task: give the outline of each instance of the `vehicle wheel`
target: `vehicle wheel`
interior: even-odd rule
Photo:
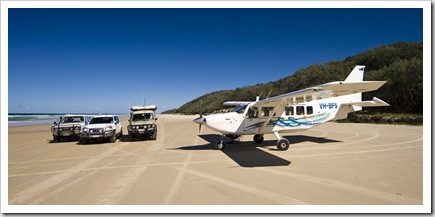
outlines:
[[[114,132],[110,138],[110,142],[113,143],[116,141],[116,133]]]
[[[130,140],[133,141],[135,140],[135,138],[134,134],[131,134],[130,136]]]
[[[156,140],[157,138],[157,132],[156,130],[150,138],[153,140]]]
[[[122,128],[118,136],[118,139],[122,139],[122,134],[123,136]]]
[[[287,139],[283,138],[279,140],[278,140],[277,144],[277,148],[280,150],[288,150],[288,149],[290,145],[289,141]]]
[[[225,147],[225,142],[221,141],[218,141],[215,146],[216,149],[219,150],[223,150]]]
[[[257,144],[261,144],[264,140],[264,139],[263,135],[257,134],[253,136],[255,137],[253,138],[254,140]]]
[[[59,136],[53,136],[53,141],[55,142],[59,142],[60,140]]]
[[[87,144],[88,140],[87,142],[87,139],[82,139],[79,141],[83,144]]]

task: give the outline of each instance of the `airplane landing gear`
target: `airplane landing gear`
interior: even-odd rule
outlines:
[[[286,139],[281,137],[278,132],[274,132],[274,133],[278,140],[276,145],[279,150],[288,150],[289,146],[290,146],[290,142]]]
[[[219,150],[223,150],[225,147],[225,142],[222,140],[221,140],[217,142],[215,146],[216,149]]]
[[[259,144],[263,142],[264,140],[264,139],[263,135],[259,134],[255,134],[257,135],[254,135],[253,139],[255,142],[255,143]]]
[[[287,139],[283,138],[277,141],[277,148],[280,150],[288,150],[288,149],[290,145],[289,141]]]

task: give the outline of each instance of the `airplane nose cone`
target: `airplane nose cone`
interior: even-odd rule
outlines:
[[[198,124],[203,124],[205,122],[205,118],[204,117],[200,117],[193,120],[193,121]]]

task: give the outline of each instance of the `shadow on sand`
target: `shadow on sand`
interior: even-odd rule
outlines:
[[[287,160],[281,158],[257,148],[257,144],[253,142],[243,142],[241,143],[237,142],[232,143],[227,143],[224,150],[221,151],[233,160],[242,167],[255,167],[278,166],[287,166],[291,164],[291,162]],[[214,149],[214,144],[221,139],[221,136],[217,134],[208,134],[204,135],[198,135],[209,143],[203,145],[191,146],[180,147],[179,149],[184,150],[207,150]]]
[[[260,147],[273,146],[268,149],[271,151],[279,151],[276,147],[276,140],[269,140],[264,142],[261,144],[256,144],[255,142],[251,141],[228,143],[226,144],[225,149],[221,151],[233,160],[242,167],[256,167],[279,166],[287,166],[291,164],[291,162],[287,160],[274,155],[270,153],[257,148]],[[217,134],[207,134],[198,136],[200,137],[208,142],[207,144],[192,146],[186,146],[177,148],[183,150],[206,150],[215,149],[214,147],[215,143],[221,139],[221,136]],[[289,140],[291,144],[294,144],[304,142],[310,142],[322,144],[327,143],[331,143],[340,142],[340,141],[328,139],[320,137],[315,137],[300,135],[296,136],[284,136]]]

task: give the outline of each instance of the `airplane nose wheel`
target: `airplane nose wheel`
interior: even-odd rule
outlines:
[[[222,140],[221,140],[217,142],[215,146],[216,149],[219,150],[223,150],[225,147],[225,142]]]
[[[288,149],[290,145],[289,141],[287,139],[283,138],[282,138],[278,140],[277,144],[277,148],[280,150],[288,150]]]

